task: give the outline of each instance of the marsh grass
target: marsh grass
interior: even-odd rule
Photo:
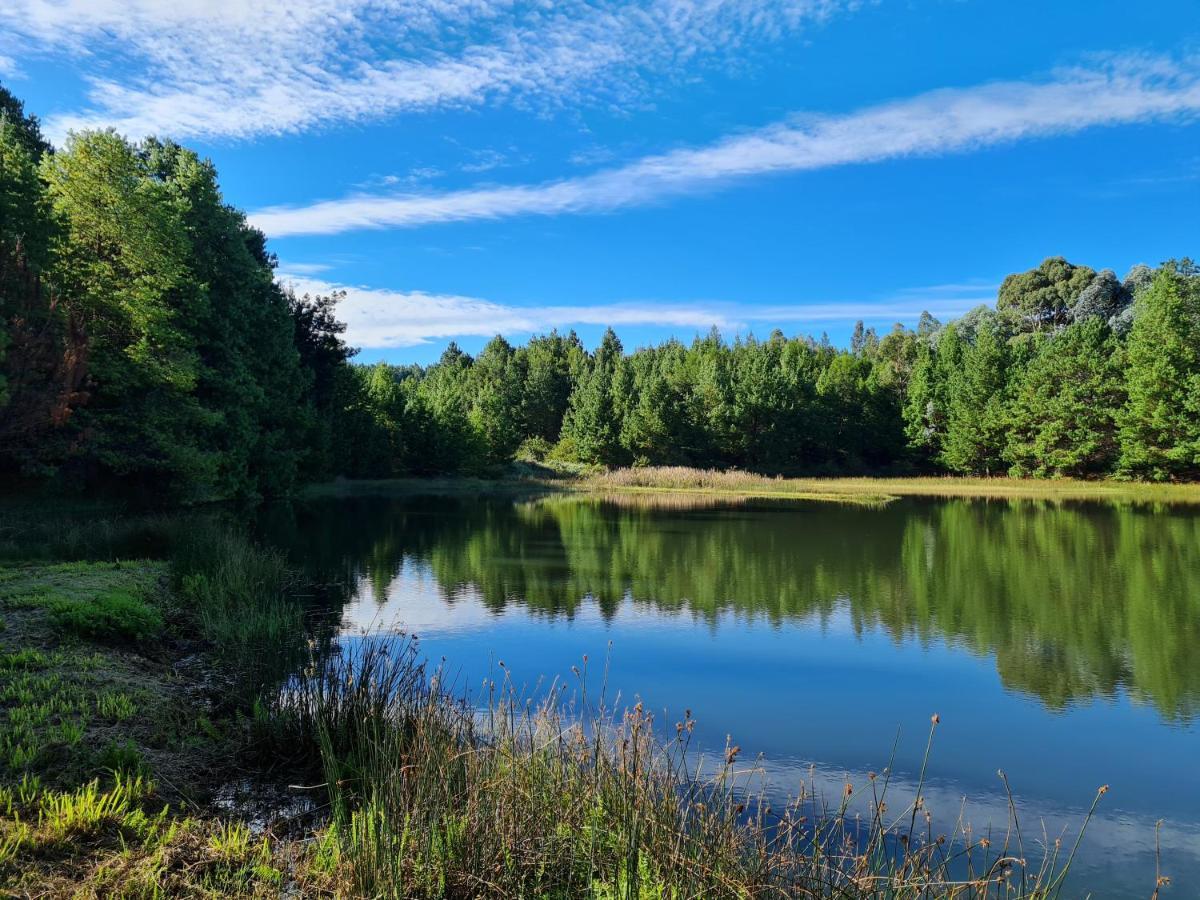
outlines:
[[[690,747],[694,721],[687,715],[664,741],[640,705],[618,716],[587,700],[584,675],[571,703],[563,685],[536,704],[495,685],[481,708],[440,687],[440,672],[426,673],[415,644],[403,638],[367,638],[340,656],[315,667],[281,694],[272,715],[301,744],[317,746],[333,818],[314,856],[335,890],[352,896],[418,897],[847,897],[1046,898],[1060,892],[1074,853],[1054,841],[1031,847],[1020,832],[1015,814],[1002,833],[976,837],[961,823],[951,834],[936,834],[924,798],[924,767],[914,797],[892,809],[887,772],[827,802],[811,784],[788,804],[772,805],[759,764],[744,764],[733,746],[709,766]],[[869,796],[864,805],[851,802],[860,787]]]
[[[217,655],[226,661],[248,694],[252,694],[268,682],[296,669],[303,657],[306,637],[303,607],[294,597],[295,578],[281,553],[254,543],[243,531],[222,522],[205,522],[176,527],[171,536],[171,571],[176,590],[190,614],[196,617],[201,633],[212,643]]]
[[[575,486],[590,490],[640,492],[689,492],[879,504],[904,496],[959,497],[1061,501],[1097,500],[1141,503],[1200,504],[1200,484],[1147,483],[1107,479],[1088,481],[1068,479],[1025,479],[1005,477],[985,478],[950,476],[902,478],[841,477],[837,478],[789,478],[761,475],[739,470],[698,469],[685,467],[632,467],[596,473],[578,480]]]

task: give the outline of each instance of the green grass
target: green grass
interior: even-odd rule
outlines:
[[[112,591],[87,600],[58,599],[48,605],[50,620],[59,631],[87,638],[111,641],[145,641],[158,637],[163,627],[163,618],[160,612],[143,599],[129,592]]]
[[[215,653],[225,661],[229,670],[237,675],[244,691],[251,696],[268,682],[285,676],[298,666],[305,652],[307,639],[303,606],[292,596],[294,577],[281,553],[255,544],[239,531],[216,523],[184,530],[172,542],[172,579],[184,604],[197,621],[200,633],[213,643]]]

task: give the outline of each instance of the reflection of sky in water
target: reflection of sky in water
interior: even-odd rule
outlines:
[[[570,618],[535,612],[516,601],[495,612],[469,583],[445,591],[426,564],[406,556],[382,598],[362,578],[342,620],[347,632],[389,627],[418,635],[425,655],[434,662],[445,657],[448,676],[468,692],[501,675],[497,663],[502,660],[518,688],[534,693],[554,678],[572,679],[571,668],[589,656],[589,692],[597,691],[607,665],[608,697],[618,705],[638,699],[669,729],[689,707],[697,719],[697,747],[717,755],[729,736],[749,754],[761,753],[772,792],[782,798],[814,774],[819,787],[836,799],[847,777],[862,789],[868,772],[883,770],[901,728],[895,759],[894,804],[912,793],[932,712],[942,716],[932,756],[929,807],[950,826],[966,797],[966,817],[977,829],[1007,823],[1007,807],[997,771],[1003,767],[1014,790],[1028,844],[1066,832],[1068,846],[1098,786],[1112,784],[1088,833],[1075,884],[1111,896],[1148,893],[1153,888],[1154,821],[1161,816],[1164,866],[1182,897],[1200,884],[1200,767],[1195,723],[1167,728],[1152,707],[1131,702],[1126,695],[1074,704],[1062,712],[1049,710],[1037,699],[1003,688],[992,659],[935,639],[898,639],[875,627],[857,633],[846,606],[777,624],[730,610],[702,618],[685,609],[665,610],[627,598],[609,619],[585,601]]]

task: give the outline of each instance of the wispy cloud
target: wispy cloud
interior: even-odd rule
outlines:
[[[327,294],[338,289],[347,293],[338,310],[339,317],[347,323],[347,340],[354,346],[377,348],[405,348],[456,337],[487,337],[496,334],[521,335],[579,326],[649,326],[676,330],[682,333],[704,332],[713,326],[733,334],[759,328],[810,326],[861,319],[884,326],[896,321],[914,323],[925,309],[940,318],[952,317],[994,297],[995,286],[979,284],[938,286],[905,290],[883,301],[751,304],[715,301],[688,303],[642,300],[580,306],[561,305],[523,306],[504,304],[474,297],[361,287],[312,278],[292,267],[280,273],[279,279],[298,293]]]
[[[285,262],[280,264],[282,269],[296,276],[309,276],[318,274],[328,271],[332,266],[326,263]]]
[[[730,137],[707,147],[677,150],[588,175],[533,185],[489,187],[442,193],[355,196],[297,207],[272,207],[255,212],[250,219],[271,236],[335,233],[358,229],[419,226],[431,223],[609,211],[712,187],[736,177],[811,170],[904,157],[954,153],[1025,139],[1075,133],[1090,128],[1158,120],[1189,121],[1200,111],[1200,60],[1144,56],[1111,57],[1092,65],[1060,70],[1047,80],[988,83],[977,87],[939,90],[838,116],[800,116],[760,130]]]
[[[647,91],[651,72],[657,84],[669,81],[697,59],[744,57],[757,42],[770,42],[805,25],[860,4],[860,0],[562,0],[551,3],[522,3],[511,0],[294,0],[284,5],[268,0],[12,0],[0,5],[0,53],[17,57],[39,55],[90,65],[111,55],[124,61],[121,79],[92,74],[88,108],[49,117],[46,129],[58,141],[71,129],[109,125],[136,137],[151,133],[174,137],[244,137],[300,131],[333,122],[371,120],[399,112],[504,99],[523,104],[575,102],[589,98],[623,101]]]

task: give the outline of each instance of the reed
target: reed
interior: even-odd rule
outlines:
[[[708,766],[690,746],[695,721],[688,715],[664,738],[640,705],[619,715],[589,701],[583,685],[553,689],[540,703],[519,696],[501,681],[476,705],[441,686],[441,671],[426,672],[415,643],[404,638],[371,637],[309,671],[280,695],[274,714],[300,744],[316,745],[333,816],[318,853],[336,892],[371,897],[842,897],[1049,898],[1061,891],[1074,853],[1062,860],[1053,842],[1033,859],[1021,844],[1015,818],[999,836],[974,837],[965,826],[939,836],[924,803],[924,770],[914,798],[891,811],[887,773],[872,777],[859,804],[852,784],[830,802],[811,785],[785,805],[771,805],[758,763],[742,764],[738,747]]]
[[[304,608],[293,595],[294,577],[281,552],[255,544],[242,530],[218,520],[199,520],[172,527],[169,541],[172,578],[189,614],[196,617],[201,633],[212,643],[218,656],[225,660],[248,694],[253,694],[264,685],[295,670],[303,660],[305,644]]]

